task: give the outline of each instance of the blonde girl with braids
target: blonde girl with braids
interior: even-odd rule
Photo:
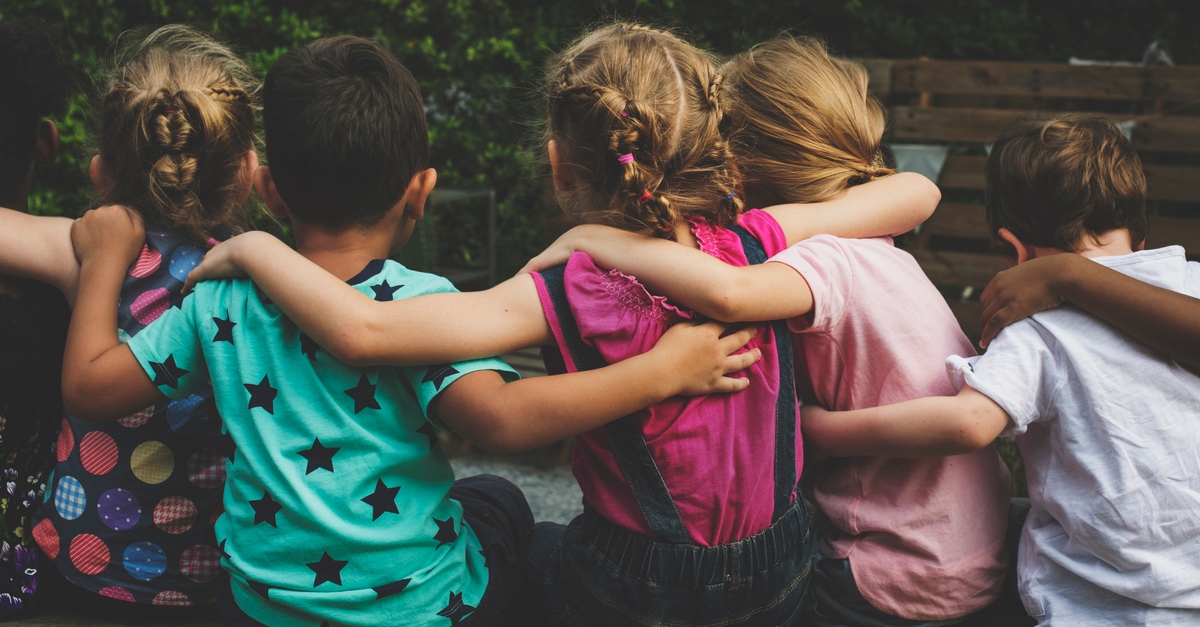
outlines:
[[[599,264],[635,274],[651,289],[720,321],[787,319],[797,345],[797,370],[807,374],[802,386],[811,401],[831,409],[863,408],[924,396],[954,394],[942,361],[949,354],[975,354],[946,304],[911,256],[895,248],[889,238],[847,240],[823,234],[794,245],[759,267],[734,267],[708,255],[612,229],[577,227],[530,266],[549,266],[576,250],[589,251]],[[837,459],[813,466],[807,474],[815,503],[827,521],[804,619],[812,625],[950,625],[995,601],[1001,591],[1005,569],[1005,529],[1009,490],[1009,475],[993,444],[971,454],[918,460],[880,456]],[[882,165],[880,146],[886,122],[882,106],[868,93],[866,70],[856,63],[830,56],[821,41],[783,36],[735,57],[724,66],[725,105],[732,146],[750,204],[827,201],[901,177]]]
[[[614,422],[573,420],[540,428],[540,438],[522,437],[505,442],[505,450],[517,450],[576,433],[573,468],[584,494],[585,513],[568,526],[544,523],[535,529],[529,571],[528,619],[559,624],[783,625],[797,620],[815,552],[811,515],[794,491],[802,460],[795,431],[797,414],[787,333],[778,325],[753,331],[740,378],[717,390],[753,389],[753,393],[667,398]],[[572,218],[683,250],[696,249],[732,265],[760,261],[807,233],[796,219],[786,229],[764,211],[743,212],[731,147],[722,133],[721,79],[710,57],[670,32],[616,23],[587,34],[553,62],[546,78],[547,145],[558,202]],[[250,233],[215,247],[188,280],[248,274],[272,301],[328,352],[350,364],[418,364],[497,354],[545,344],[551,370],[581,372],[648,352],[671,326],[697,317],[647,290],[637,277],[603,268],[586,254],[573,255],[565,266],[534,275],[520,275],[485,292],[429,295],[388,303],[371,303],[267,235]],[[811,212],[815,215],[853,213],[861,217],[856,229],[904,230],[930,213],[937,199],[895,192],[928,188],[908,177],[881,188],[876,184]],[[642,398],[660,382],[653,377],[610,391],[614,395]]]
[[[29,532],[60,579],[58,591],[71,606],[95,615],[173,622],[193,615],[214,602],[220,556],[211,525],[220,513],[225,459],[218,416],[208,389],[182,401],[156,404],[117,422],[102,424],[64,417],[56,446],[56,468]],[[225,47],[184,26],[165,26],[127,48],[99,102],[98,155],[91,162],[90,173],[102,204],[123,205],[139,213],[147,228],[141,254],[124,279],[120,309],[113,312],[122,339],[128,339],[180,300],[184,278],[216,240],[246,226],[251,171],[257,166],[255,143],[256,112],[251,96],[255,84],[246,65]],[[59,288],[73,303],[80,273],[71,244],[69,219],[33,217],[0,209],[0,271],[43,280]]]

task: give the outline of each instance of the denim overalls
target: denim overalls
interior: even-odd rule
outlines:
[[[775,489],[772,525],[755,535],[733,543],[709,547],[694,545],[642,435],[641,427],[634,415],[622,418],[605,426],[616,460],[654,536],[648,537],[628,530],[603,518],[585,502],[584,513],[567,526],[541,522],[534,530],[528,575],[530,611],[550,624],[577,625],[752,625],[756,627],[796,624],[816,553],[816,542],[811,513],[802,498],[791,499],[796,482],[795,432],[797,421],[790,333],[784,321],[773,322],[780,365],[780,392],[777,400],[774,463]],[[566,299],[562,267],[541,273],[573,359],[581,371],[606,366],[600,354],[583,342]],[[762,263],[767,259],[761,243],[741,227],[734,226],[750,264]]]

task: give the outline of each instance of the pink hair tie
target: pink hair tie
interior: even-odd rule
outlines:
[[[648,190],[644,190],[642,194],[639,198],[639,202],[643,204],[649,201],[652,197],[652,193]]]
[[[622,164],[628,164],[634,162],[634,157],[632,153],[629,153],[618,156],[618,162]]]
[[[212,237],[208,238],[207,243],[210,247],[214,247],[218,245],[219,241]]]
[[[624,110],[620,112],[621,117],[629,117],[629,112]]]

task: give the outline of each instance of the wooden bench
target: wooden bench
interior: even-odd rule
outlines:
[[[891,121],[887,144],[939,144],[951,147],[938,181],[944,199],[935,213],[905,245],[944,294],[969,337],[979,339],[979,294],[994,274],[1008,265],[994,250],[984,216],[983,196],[986,147],[1010,122],[1025,116],[1071,111],[1094,112],[1132,127],[1132,141],[1142,160],[1148,181],[1149,248],[1182,244],[1192,259],[1200,258],[1200,66],[1117,66],[1032,63],[913,60],[866,60],[872,90],[890,109]]]

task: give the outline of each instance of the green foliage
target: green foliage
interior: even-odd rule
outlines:
[[[545,3],[529,0],[334,0],[295,2],[279,0],[98,0],[91,2],[0,0],[0,20],[34,13],[63,28],[63,42],[80,69],[84,87],[100,80],[115,39],[131,28],[182,21],[212,32],[241,51],[263,73],[283,52],[313,39],[342,32],[375,38],[401,57],[421,83],[429,115],[434,164],[443,187],[495,187],[499,201],[501,275],[516,269],[544,243],[544,224],[558,212],[547,201],[537,128],[540,107],[539,74],[549,54],[564,47],[590,25],[620,18],[675,28],[721,54],[732,54],[785,29],[822,35],[841,53],[861,57],[995,58],[1013,60],[1065,60],[1068,56],[1136,60],[1150,40],[1162,38],[1182,64],[1200,61],[1200,42],[1189,35],[1200,5],[1161,0],[1133,3],[1117,0],[1004,1],[1000,0],[798,0],[776,6],[756,0],[698,2],[633,0]],[[95,96],[90,87],[75,98],[60,124],[65,153],[57,165],[39,172],[30,208],[37,213],[76,215],[91,203],[86,167],[90,157],[87,106]],[[470,206],[448,205],[433,212],[441,261],[479,261],[485,245],[482,213]]]

